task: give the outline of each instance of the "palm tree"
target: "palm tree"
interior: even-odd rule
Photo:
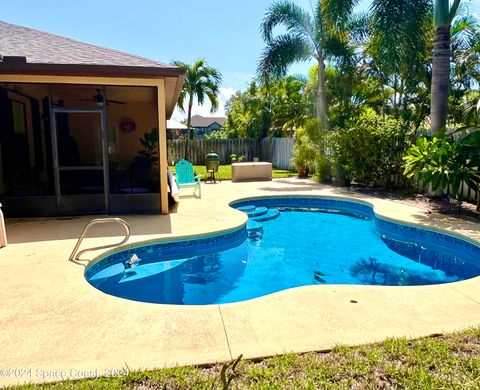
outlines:
[[[460,4],[460,0],[454,0],[450,7],[449,0],[435,0],[434,20],[435,32],[433,53],[432,72],[431,105],[431,109],[430,113],[431,119],[431,128],[432,133],[445,128],[448,108],[448,102],[450,82],[451,41],[451,35],[450,30],[452,21],[455,16]]]
[[[389,104],[382,107],[384,108],[390,107],[396,115],[405,114],[410,103],[418,98],[418,89],[429,80],[428,73],[431,55],[432,13],[432,0],[373,0],[371,6],[371,38],[367,45],[366,53],[371,58],[367,62],[368,72],[381,83],[382,89],[391,91]]]
[[[174,61],[173,65],[184,68],[186,72],[185,82],[184,83],[178,99],[178,105],[183,112],[185,112],[185,102],[188,95],[187,122],[187,136],[185,142],[184,158],[188,160],[188,143],[192,137],[191,132],[191,117],[194,98],[196,99],[199,105],[203,105],[207,97],[211,104],[211,113],[215,112],[218,108],[219,104],[218,100],[219,88],[222,78],[221,72],[209,66],[204,59],[197,59],[192,65],[179,61]]]
[[[335,48],[341,43],[345,43],[344,29],[354,7],[359,0],[318,0],[311,13],[306,11],[292,1],[286,0],[280,0],[271,5],[265,15],[261,25],[261,32],[266,45],[258,64],[258,73],[265,79],[272,75],[277,77],[285,75],[288,68],[293,62],[306,61],[314,58],[318,64],[317,72],[318,84],[316,100],[316,115],[325,130],[329,128],[328,115],[328,107],[326,94],[325,61],[330,55],[335,56]],[[272,31],[279,26],[285,27],[286,33],[274,36]]]

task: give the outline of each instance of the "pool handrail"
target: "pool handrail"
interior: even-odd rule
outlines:
[[[107,218],[100,218],[94,219],[87,223],[83,229],[82,233],[77,242],[68,260],[71,261],[78,260],[81,255],[86,252],[91,251],[103,249],[110,248],[122,245],[127,242],[130,236],[130,227],[126,221],[120,218],[116,217],[111,217]],[[118,243],[89,248],[84,249],[76,254],[77,251],[86,235],[87,232],[91,226],[98,224],[103,224],[106,223],[119,223],[125,228],[126,234],[122,241]]]

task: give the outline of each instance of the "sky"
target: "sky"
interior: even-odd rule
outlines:
[[[209,65],[219,70],[223,76],[220,98],[221,108],[214,114],[210,114],[210,105],[194,106],[194,114],[224,116],[224,104],[236,90],[243,90],[255,75],[256,66],[264,45],[259,33],[259,27],[266,10],[274,0],[100,0],[79,0],[75,1],[59,0],[21,0],[9,1],[3,0],[0,9],[0,20],[66,36],[86,42],[127,52],[167,63],[178,60],[190,63],[199,58],[205,58]],[[292,66],[290,73],[306,73],[312,63],[305,63]],[[473,12],[480,13],[480,0],[465,0]],[[294,0],[298,4],[307,9],[311,8],[311,0]],[[360,0],[358,10],[367,10],[371,0]],[[174,114],[174,119],[182,120],[185,115],[177,109]]]

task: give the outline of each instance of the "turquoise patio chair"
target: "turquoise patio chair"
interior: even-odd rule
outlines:
[[[195,175],[194,172],[193,165],[189,162],[185,160],[180,160],[175,166],[177,183],[179,188],[188,187],[194,187],[194,196],[198,188],[198,197],[201,198],[201,175]]]

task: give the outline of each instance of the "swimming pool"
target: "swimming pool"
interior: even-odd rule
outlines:
[[[477,244],[448,234],[395,222],[376,216],[370,204],[352,200],[312,197],[271,197],[235,201],[231,206],[244,212],[250,217],[246,226],[226,233],[194,239],[164,242],[131,248],[108,255],[86,268],[85,277],[91,285],[108,294],[143,302],[192,305],[236,302],[258,297],[291,288],[308,285],[348,284],[404,286],[446,283],[467,279],[480,275],[480,248]]]

